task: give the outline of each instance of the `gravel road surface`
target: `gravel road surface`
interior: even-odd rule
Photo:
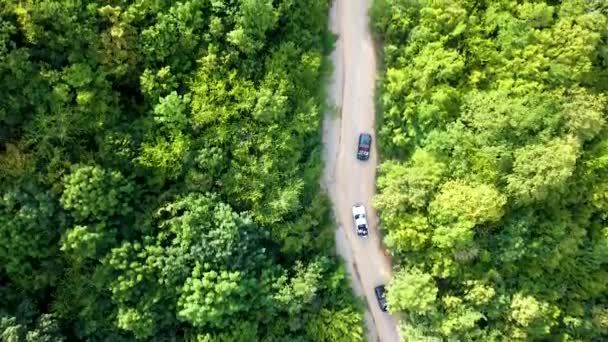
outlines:
[[[324,122],[324,148],[325,168],[322,182],[332,200],[338,228],[336,232],[337,251],[346,261],[352,280],[355,293],[365,297],[368,307],[365,318],[368,331],[368,342],[398,342],[398,336],[395,318],[380,310],[374,292],[374,286],[388,283],[391,275],[391,267],[390,260],[382,245],[378,232],[378,219],[371,203],[375,190],[375,176],[377,163],[376,142],[374,138],[370,160],[363,163],[355,157],[359,132],[368,132],[374,136],[374,91],[376,79],[376,58],[372,38],[369,30],[368,9],[372,0],[335,0],[330,15],[331,30],[338,35],[336,48],[331,57],[334,65],[334,70],[329,87],[329,102],[336,108],[338,113],[327,113]],[[356,236],[351,210],[354,203],[362,203],[366,206],[370,231],[366,239]]]

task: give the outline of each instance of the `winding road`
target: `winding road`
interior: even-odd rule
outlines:
[[[323,136],[325,168],[322,182],[332,201],[338,228],[336,232],[337,251],[345,259],[352,281],[352,285],[356,294],[365,298],[367,305],[365,317],[369,342],[398,342],[397,319],[380,310],[374,292],[374,286],[388,283],[391,275],[391,266],[390,259],[384,250],[378,230],[378,221],[376,213],[371,204],[375,191],[375,176],[378,156],[374,147],[368,162],[358,161],[355,156],[359,132],[369,132],[374,136],[375,119],[374,92],[376,80],[376,58],[373,42],[369,28],[368,9],[372,0],[334,0],[330,15],[331,30],[339,36],[332,57],[334,70],[329,87],[329,101],[339,113],[327,113],[324,122]],[[358,237],[355,232],[351,210],[354,203],[364,203],[367,209],[369,228],[369,235],[366,239]],[[373,147],[377,146],[374,140]]]

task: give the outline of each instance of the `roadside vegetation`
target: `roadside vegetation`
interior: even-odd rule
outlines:
[[[375,0],[371,13],[374,29],[382,42],[383,68],[378,101],[380,109],[379,137],[382,156],[375,206],[379,209],[384,238],[398,269],[387,291],[390,311],[407,313],[401,327],[408,341],[595,341],[608,340],[608,143],[606,116],[608,81],[608,4],[604,1],[565,1]]]
[[[0,341],[245,341],[363,341],[362,311],[352,296],[345,271],[333,254],[333,229],[327,199],[320,193],[320,124],[324,106],[323,82],[328,69],[325,60],[333,40],[327,29],[328,1],[296,0],[209,1],[205,0],[75,1],[6,1],[0,7]]]

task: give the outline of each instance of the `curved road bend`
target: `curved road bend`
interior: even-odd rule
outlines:
[[[345,259],[352,281],[354,290],[357,295],[364,296],[367,304],[365,317],[369,342],[398,342],[397,319],[380,310],[374,292],[374,286],[388,283],[391,275],[391,264],[382,246],[377,227],[378,221],[375,211],[370,204],[375,191],[375,175],[377,163],[377,155],[375,147],[368,162],[359,162],[355,156],[359,132],[370,132],[374,137],[374,91],[376,79],[376,58],[373,41],[369,30],[368,9],[372,0],[335,0],[330,15],[331,30],[339,36],[332,57],[334,69],[329,89],[329,102],[342,114],[326,113],[323,132],[325,168],[323,178],[323,184],[332,200],[338,227],[336,234],[337,251]],[[358,238],[354,229],[351,207],[358,202],[364,203],[367,209],[370,232],[367,239]],[[376,146],[375,139],[372,146]]]

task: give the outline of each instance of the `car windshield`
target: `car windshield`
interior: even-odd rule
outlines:
[[[362,135],[360,139],[361,144],[368,145],[370,144],[370,136],[368,135]]]
[[[355,217],[355,219],[364,218],[365,218],[365,214],[356,214]]]

